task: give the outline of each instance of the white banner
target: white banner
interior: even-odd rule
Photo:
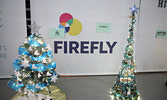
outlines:
[[[11,76],[14,72],[13,67],[12,69],[12,64],[14,60],[18,57],[18,47],[25,41],[26,33],[26,23],[25,6],[25,1],[23,0],[0,0],[0,36],[0,78],[4,78],[11,77]]]
[[[54,59],[59,67],[57,70],[58,74],[63,75],[98,75],[117,74],[120,69],[125,45],[127,41],[129,26],[131,19],[128,17],[131,13],[130,8],[134,6],[135,3],[138,8],[139,6],[139,0],[46,0],[31,0],[31,4],[32,20],[36,21],[38,25],[42,26],[40,32],[44,38],[46,42],[50,44],[53,49],[53,53]],[[50,37],[49,31],[55,31],[50,28],[56,28],[63,27],[63,24],[66,30],[65,36],[59,31],[58,36],[54,36]],[[101,28],[108,27],[105,31],[96,27],[102,24]],[[76,31],[77,34],[73,34],[72,31]],[[72,24],[70,19],[72,19],[74,25]],[[138,14],[136,17],[138,18]]]
[[[166,47],[167,42],[166,38],[156,38],[156,32],[159,31],[167,31],[167,5],[166,0],[142,0],[141,5],[140,12],[139,27],[139,31],[137,35],[137,42],[136,57],[137,67],[137,71],[143,72],[154,71],[167,71],[167,45]]]

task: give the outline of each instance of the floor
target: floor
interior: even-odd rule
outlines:
[[[59,87],[66,95],[67,96],[67,100],[111,100],[111,98],[109,92],[112,87],[113,86],[116,79],[116,76],[89,76],[87,77],[68,77],[60,78],[55,85]],[[137,87],[140,92],[141,96],[141,100],[167,100],[167,86],[165,86],[165,83],[167,79],[167,73],[145,73],[143,74],[136,74],[137,86]],[[0,100],[10,100],[16,93],[15,91],[7,87],[7,83],[9,79],[0,79]]]

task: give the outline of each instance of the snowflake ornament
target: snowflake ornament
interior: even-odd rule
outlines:
[[[26,59],[25,59],[21,61],[22,63],[21,67],[22,66],[25,67],[25,68],[29,66],[29,61]]]
[[[56,77],[59,75],[54,75],[51,77],[51,81],[53,81],[55,83],[58,78]]]

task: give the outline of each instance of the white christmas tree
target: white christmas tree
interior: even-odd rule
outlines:
[[[41,28],[35,24],[37,23],[34,23],[34,24],[30,26],[32,31],[31,32],[32,34],[26,38],[26,40],[18,49],[19,53],[19,57],[14,61],[13,65],[14,71],[15,69],[15,74],[12,79],[9,80],[8,85],[11,88],[25,95],[26,95],[26,97],[21,97],[17,99],[20,100],[41,100],[43,99],[39,99],[43,97],[44,100],[49,100],[50,97],[46,95],[38,94],[35,95],[34,93],[38,93],[40,91],[44,89],[48,90],[48,92],[50,92],[50,88],[48,87],[52,84],[50,83],[55,83],[58,78],[56,77],[58,76],[56,73],[56,63],[52,60],[52,52],[45,42],[44,41],[43,37],[40,37],[39,33],[38,35],[35,33],[38,33],[38,29]],[[27,97],[27,99],[22,99],[25,98]]]

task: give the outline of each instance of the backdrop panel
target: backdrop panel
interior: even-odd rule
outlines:
[[[25,1],[23,0],[0,0],[0,25],[2,25],[0,28],[0,78],[4,78],[11,77],[11,75],[14,71],[12,67],[12,64],[14,60],[18,57],[18,47],[25,41],[26,33],[26,24],[25,7]]]
[[[39,31],[45,39],[46,42],[50,44],[53,49],[53,51],[58,48],[55,48],[54,43],[61,43],[57,45],[63,48],[58,49],[58,53],[53,53],[54,59],[59,66],[57,70],[58,74],[63,75],[100,75],[113,74],[117,74],[120,68],[123,54],[124,52],[124,48],[128,34],[130,20],[129,16],[131,13],[130,9],[135,3],[138,8],[139,6],[139,0],[46,0],[31,0],[32,21],[36,21],[38,25],[43,26]],[[60,24],[59,20],[60,16],[65,13],[68,13],[72,15],[74,19],[76,19],[80,21],[82,25],[82,30],[80,34],[76,36],[72,36],[66,33],[64,39],[51,39],[49,36],[49,32],[50,28],[58,28]],[[111,26],[111,32],[107,33],[96,33],[96,23],[109,23]],[[72,47],[68,44],[74,42],[78,44],[78,48],[77,49],[79,53],[68,53],[70,52],[65,53],[64,50],[68,50]],[[111,45],[115,42],[117,42],[115,46],[112,48],[113,52],[109,53],[109,48],[106,42],[108,41]],[[88,46],[84,50],[89,53],[81,53],[80,49],[83,49],[83,46],[81,46],[81,42],[86,42],[85,46]],[[91,43],[96,42],[98,43],[94,45],[98,48],[94,49],[94,53],[90,53],[92,48]],[[108,53],[99,53],[100,47],[104,47],[100,49],[107,50]],[[66,46],[64,42],[67,42],[67,48],[65,49],[64,46]],[[137,27],[138,22],[135,26]]]
[[[167,4],[165,2],[165,0],[142,0],[141,5],[140,12],[139,27],[139,31],[137,35],[137,45],[136,54],[137,70],[138,71],[142,72],[147,71],[167,71],[167,63],[166,58],[167,60],[167,48],[166,43],[167,45],[167,40],[165,39],[160,38],[156,38],[156,32],[159,30],[167,31],[167,19],[166,21],[167,16]],[[165,5],[166,5],[166,7],[164,7]],[[162,4],[162,8],[161,6]]]
[[[31,0],[32,20],[36,21],[38,25],[43,27],[39,30],[46,42],[50,44],[54,52],[54,50],[58,49],[58,53],[53,53],[54,59],[59,66],[58,73],[62,75],[96,75],[117,74],[120,68],[125,45],[128,34],[129,25],[130,19],[127,17],[131,14],[129,8],[133,6],[135,3],[138,8],[140,1],[138,0],[85,0],[80,1],[76,0]],[[148,1],[141,0],[140,13],[137,17],[137,21],[136,25],[135,36],[136,39],[135,44],[136,57],[137,69],[138,72],[153,71],[167,71],[167,65],[166,61],[167,57],[166,53],[167,49],[165,45],[167,43],[166,39],[156,38],[156,31],[161,30],[167,31],[167,22],[166,18],[167,14],[166,10],[167,8],[165,5],[165,0],[164,1],[161,8],[160,0],[146,0]],[[12,63],[14,59],[18,57],[18,47],[25,41],[26,33],[26,23],[25,4],[25,0],[0,0],[0,69],[0,78],[5,78],[9,77],[13,72]],[[80,34],[75,36],[71,36],[67,32],[64,39],[53,39],[49,37],[49,32],[50,28],[58,28],[60,24],[59,19],[63,13],[68,13],[72,15],[74,19],[80,21],[82,25],[82,30]],[[100,33],[96,32],[96,23],[109,23],[111,27],[110,32],[106,33]],[[74,53],[76,52],[69,53],[69,49],[72,47],[69,43],[75,43],[79,44],[77,49],[79,53]],[[112,53],[109,53],[110,49],[106,42],[112,44],[116,41],[116,45],[112,48]],[[54,43],[60,43],[57,45],[61,48],[55,48]],[[98,52],[101,50],[107,51],[107,53]],[[93,47],[94,53],[90,53]],[[92,43],[98,43],[94,45],[95,47],[92,46]],[[64,49],[68,51],[66,54],[64,51]],[[83,53],[82,49],[88,53]]]

